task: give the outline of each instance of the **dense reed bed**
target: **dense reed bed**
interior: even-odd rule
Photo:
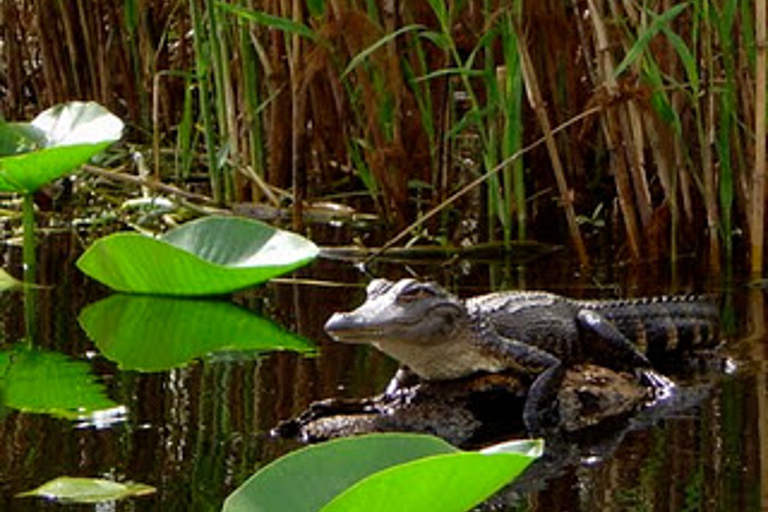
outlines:
[[[77,98],[95,99],[125,118],[132,127],[128,140],[146,151],[157,179],[182,185],[203,175],[217,204],[257,202],[294,208],[296,227],[301,228],[302,208],[318,200],[332,200],[379,213],[395,232],[447,243],[487,240],[568,239],[582,263],[588,264],[593,231],[606,232],[629,259],[672,258],[695,251],[704,252],[713,268],[734,260],[748,262],[754,272],[761,273],[764,259],[766,14],[764,0],[620,2],[616,0],[541,1],[441,0],[396,1],[324,0],[128,0],[120,2],[5,0],[0,7],[0,107],[5,119],[27,118],[50,104]]]

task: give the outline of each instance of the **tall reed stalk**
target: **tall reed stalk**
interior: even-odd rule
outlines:
[[[755,38],[757,53],[755,79],[755,158],[752,182],[750,241],[751,248],[750,255],[750,268],[753,274],[761,274],[763,269],[764,245],[765,175],[766,171],[766,86],[766,73],[768,69],[768,21],[766,17],[768,13],[765,0],[755,0]]]

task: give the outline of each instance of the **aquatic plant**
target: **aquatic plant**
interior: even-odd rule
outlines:
[[[278,326],[273,322],[228,302],[215,300],[192,300],[178,298],[114,294],[107,298],[89,305],[80,312],[77,321],[106,358],[117,363],[121,370],[157,372],[185,366],[202,357],[253,359],[270,351],[287,350],[308,354],[316,350],[311,342]]]
[[[133,232],[116,233],[98,240],[78,259],[77,264],[81,271],[117,291],[147,294],[195,296],[225,294],[257,284],[300,267],[315,258],[319,251],[316,245],[302,236],[276,228],[258,221],[241,218],[211,216],[187,223],[156,238]]]
[[[337,512],[346,511],[433,510],[462,512],[471,509],[517,476],[543,452],[542,441],[516,441],[493,446],[479,452],[464,452],[436,437],[412,434],[371,434],[365,436],[345,438],[297,450],[262,468],[228,497],[223,507],[223,512],[265,511],[276,510]]]
[[[99,104],[91,102],[71,102],[52,107],[43,112],[28,123],[0,123],[0,192],[10,192],[22,194],[24,198],[23,209],[25,278],[29,281],[35,278],[35,245],[34,206],[32,194],[41,187],[76,170],[81,165],[119,139],[122,134],[123,122]]]

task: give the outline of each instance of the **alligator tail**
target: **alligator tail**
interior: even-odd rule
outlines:
[[[719,343],[719,313],[717,305],[711,296],[670,296],[619,300],[597,301],[584,301],[581,306],[595,311],[608,320],[652,360],[666,355],[713,347]]]

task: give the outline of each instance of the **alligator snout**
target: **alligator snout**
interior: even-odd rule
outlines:
[[[340,313],[336,312],[325,322],[324,329],[327,334],[336,341],[348,343],[362,343],[366,341],[360,337],[361,333],[364,329],[360,324],[360,322],[355,320],[354,316],[349,313]]]

